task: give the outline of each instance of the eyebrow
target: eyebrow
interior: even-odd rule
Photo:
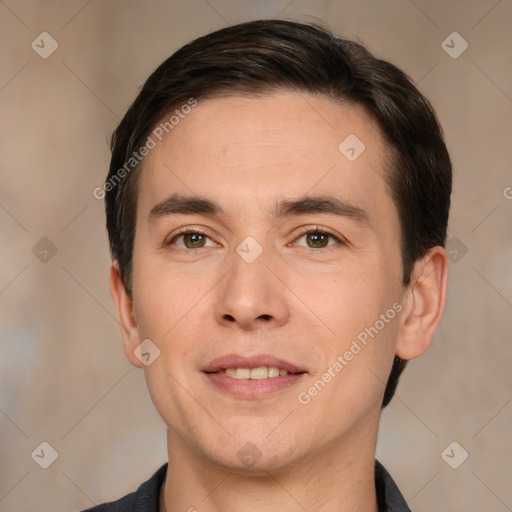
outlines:
[[[280,219],[294,215],[317,214],[329,214],[348,218],[357,222],[362,225],[370,226],[369,217],[366,211],[355,205],[331,196],[303,196],[294,200],[284,200],[274,205],[272,212],[273,217]],[[201,196],[187,196],[175,193],[153,207],[149,214],[148,221],[152,222],[164,217],[175,215],[186,215],[201,214],[211,216],[221,216],[226,214],[223,208],[216,202]]]

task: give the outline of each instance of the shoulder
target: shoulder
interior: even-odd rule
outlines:
[[[168,463],[165,463],[152,475],[150,479],[141,484],[136,491],[130,493],[115,501],[100,504],[82,511],[84,512],[159,512],[159,498],[160,490],[166,475]]]
[[[379,512],[411,512],[409,507],[405,499],[391,476],[379,461],[375,460],[375,481],[379,506]]]

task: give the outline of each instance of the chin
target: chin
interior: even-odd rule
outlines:
[[[215,456],[213,460],[216,464],[224,467],[227,471],[241,475],[252,476],[268,476],[269,473],[274,473],[293,464],[293,461],[290,453],[269,453],[263,452],[249,442],[239,450],[233,452],[228,456],[225,454]]]

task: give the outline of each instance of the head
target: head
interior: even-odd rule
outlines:
[[[224,344],[219,352],[209,346],[201,356],[201,365],[209,357],[232,351],[237,336],[244,339],[244,352],[265,338],[256,353],[273,349],[265,336],[276,337],[284,344],[289,335],[319,332],[329,349],[322,354],[320,346],[300,354],[296,363],[312,362],[318,377],[333,364],[333,353],[347,353],[353,340],[363,352],[343,370],[346,379],[357,375],[356,368],[386,360],[373,374],[383,384],[366,395],[384,407],[391,400],[405,363],[427,349],[442,312],[446,273],[445,243],[451,192],[451,163],[433,108],[402,71],[386,61],[376,59],[361,44],[337,38],[320,27],[270,19],[229,27],[188,43],[158,67],[148,79],[113,135],[111,165],[104,189],[108,231],[114,266],[113,292],[120,314],[127,355],[145,338],[151,338],[163,354],[175,344],[181,346],[172,356],[192,363],[182,338],[194,335],[180,324],[180,317],[198,325],[216,324],[203,342]],[[346,202],[343,223],[331,225],[343,241],[346,255],[333,250],[324,262],[292,254],[285,240],[295,226],[276,217],[269,218],[272,204],[313,195],[326,198],[330,191]],[[193,257],[185,255],[192,245],[163,255],[171,230],[179,227],[165,200],[174,194],[208,198],[225,209],[226,217],[218,216],[211,204],[187,202],[188,217],[195,210],[193,223],[206,232],[193,240],[208,241]],[[236,321],[236,304],[249,303],[232,288],[238,286],[255,287],[251,296],[262,301],[256,325]],[[250,264],[241,259],[235,248],[249,235],[262,255]],[[168,326],[154,327],[148,304],[155,296]],[[423,331],[424,340],[414,345],[412,321],[431,306],[430,316],[415,331]],[[158,377],[151,378],[156,362],[145,370],[154,401]],[[308,291],[313,277],[326,288],[325,297]],[[203,282],[211,286],[199,297],[186,290]],[[351,161],[345,153],[344,140],[352,141],[357,158]],[[156,406],[161,409],[183,408],[170,397]],[[367,331],[366,341],[383,338],[382,352],[361,341]],[[319,201],[307,211],[326,212],[332,205]],[[315,399],[319,408],[329,399],[327,389]],[[274,282],[267,290],[257,288],[261,279]],[[279,252],[270,240],[278,240],[286,250]],[[437,285],[439,300],[428,306]],[[169,366],[159,371],[173,380]],[[341,335],[343,341],[337,350],[332,348]],[[179,303],[183,307],[179,318],[174,314]],[[174,196],[173,213],[181,206]],[[300,326],[305,314],[309,327]],[[170,364],[160,356],[158,365]]]

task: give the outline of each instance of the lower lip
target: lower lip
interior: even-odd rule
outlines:
[[[205,373],[206,377],[220,390],[235,397],[243,399],[255,399],[264,398],[276,392],[290,387],[298,383],[305,374],[293,374],[263,379],[235,379],[225,374],[209,373]]]

